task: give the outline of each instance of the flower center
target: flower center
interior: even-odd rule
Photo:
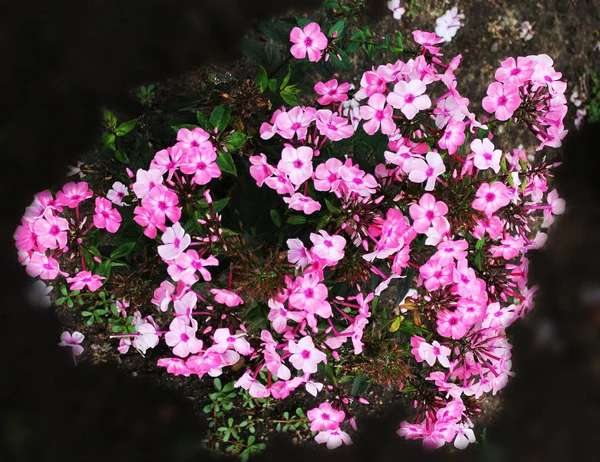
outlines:
[[[300,169],[298,168],[302,168],[303,164],[302,161],[298,160],[295,160],[293,163],[293,165],[294,167]]]
[[[413,102],[415,98],[414,95],[410,94],[409,94],[405,96],[405,103],[409,104]]]
[[[495,197],[495,194],[492,193],[488,193],[486,196],[486,201],[489,202],[490,202],[494,201]]]
[[[310,47],[311,46],[313,42],[312,38],[308,37],[307,37],[304,42],[304,43],[306,47]]]
[[[506,96],[501,96],[498,101],[498,103],[501,107],[502,106],[506,105],[507,101],[507,100]]]
[[[186,333],[182,333],[180,336],[181,341],[184,342],[185,342],[189,341],[189,337]]]
[[[310,357],[310,351],[306,350],[303,350],[301,354],[304,359],[309,359]]]

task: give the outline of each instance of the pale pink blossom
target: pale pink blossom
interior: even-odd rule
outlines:
[[[98,196],[96,199],[95,213],[93,217],[93,222],[96,227],[100,229],[105,229],[111,233],[116,233],[120,226],[122,218],[118,210],[112,208],[112,203],[108,200]]]
[[[313,166],[312,162],[313,154],[313,149],[304,145],[298,148],[288,146],[283,149],[280,160],[277,166],[279,170],[287,173],[290,180],[294,186],[298,186],[311,177],[313,172]]]
[[[136,174],[136,181],[133,185],[132,188],[136,196],[140,199],[144,199],[149,192],[155,187],[163,183],[163,177],[161,171],[157,169],[150,169],[146,171],[142,169],[139,169]]]
[[[445,165],[439,153],[435,152],[429,152],[426,156],[426,161],[420,158],[413,158],[406,161],[403,168],[409,175],[409,180],[418,183],[426,182],[425,191],[433,191],[438,176],[445,172]]]
[[[512,84],[517,86],[521,86],[529,81],[534,71],[534,64],[532,60],[526,57],[519,57],[515,60],[512,56],[501,62],[501,67],[496,70],[495,75],[495,79],[500,82]]]
[[[326,82],[317,82],[314,87],[315,92],[322,96],[316,100],[320,105],[328,105],[335,102],[342,102],[348,100],[347,92],[350,90],[350,83],[345,82],[338,85],[337,79],[333,79]]]
[[[160,367],[165,367],[168,373],[177,376],[182,375],[186,377],[190,377],[191,373],[184,360],[177,358],[162,358],[157,361],[157,365]]]
[[[187,234],[179,222],[176,222],[173,226],[165,228],[166,230],[161,237],[162,245],[159,245],[157,249],[160,256],[165,260],[174,260],[191,244],[191,238],[189,234]]]
[[[310,431],[335,430],[333,429],[339,428],[340,423],[344,422],[345,416],[344,410],[334,410],[329,402],[323,402],[318,407],[309,410],[306,415],[311,423]]]
[[[360,107],[360,113],[362,120],[368,121],[362,126],[367,134],[372,135],[381,128],[381,132],[386,135],[392,134],[396,128],[396,125],[392,119],[393,109],[390,105],[386,105],[386,98],[383,94],[377,93],[369,97],[368,104]]]
[[[448,212],[448,208],[443,201],[437,201],[433,195],[426,193],[420,199],[418,204],[411,205],[408,212],[413,220],[412,228],[419,233],[425,233],[431,227],[433,227],[443,234],[449,231],[450,227],[449,223],[445,216]]]
[[[214,295],[215,302],[223,304],[229,307],[234,307],[244,303],[241,297],[234,292],[229,290],[223,289],[216,289],[214,288],[209,291]]]
[[[117,181],[113,183],[112,187],[107,193],[107,199],[111,201],[114,204],[120,206],[130,206],[122,200],[129,194],[127,187],[122,183]]]
[[[320,444],[326,444],[326,447],[330,450],[335,449],[343,444],[347,445],[351,445],[352,441],[349,435],[345,432],[338,428],[334,430],[327,430],[319,432],[315,437],[315,441]]]
[[[321,109],[317,111],[316,120],[316,125],[319,133],[332,141],[339,141],[343,139],[351,137],[354,133],[354,129],[352,125],[348,124],[348,119],[344,117],[340,117],[335,113],[327,109]]]
[[[511,200],[511,195],[510,195],[507,187],[501,182],[498,181],[491,184],[483,183],[478,189],[476,193],[476,197],[472,205],[475,210],[483,211],[486,215],[491,215],[499,209],[509,204]]]
[[[82,290],[86,285],[92,293],[94,292],[102,286],[102,282],[101,281],[107,279],[99,275],[95,275],[88,271],[81,271],[74,276],[75,277],[70,277],[65,280],[69,283],[71,283],[70,290]]]
[[[492,142],[486,138],[487,139],[476,139],[471,142],[470,147],[474,154],[473,162],[476,168],[483,170],[490,168],[496,173],[498,173],[500,169],[500,162],[502,155],[502,151],[495,148]]]
[[[448,368],[450,364],[448,357],[452,351],[447,347],[442,345],[437,341],[433,340],[432,344],[425,342],[421,342],[419,346],[419,355],[431,366],[435,365],[436,360],[444,367]]]
[[[283,198],[284,202],[286,202],[290,209],[301,211],[308,215],[309,215],[321,209],[321,204],[311,198],[304,195],[300,193],[296,193],[290,198]]]
[[[319,24],[315,22],[311,22],[302,29],[298,27],[294,27],[290,34],[290,41],[295,44],[290,49],[293,56],[297,59],[303,59],[308,55],[309,61],[316,62],[321,59],[323,52],[327,47],[328,43],[327,37],[321,31]]]
[[[190,353],[194,354],[199,352],[202,350],[203,342],[195,337],[197,328],[187,325],[185,321],[179,317],[177,317],[170,323],[169,331],[165,335],[165,343],[173,349],[173,354],[182,358],[188,357]]]
[[[307,129],[311,123],[315,120],[315,110],[312,108],[306,108],[306,110],[300,106],[296,106],[288,111],[282,112],[279,115],[276,120],[276,125],[277,133],[284,138],[291,140],[296,135],[299,140],[305,139],[307,134]]]
[[[40,218],[33,223],[32,230],[36,237],[38,243],[46,249],[64,248],[67,244],[67,232],[69,228],[68,220],[58,217],[53,214],[51,209],[48,209],[42,218]]]
[[[482,100],[482,105],[485,110],[490,113],[495,113],[496,118],[501,121],[505,121],[509,119],[520,105],[522,101],[517,86],[508,83],[504,84],[497,82],[492,82],[487,89],[487,96]]]
[[[229,328],[221,328],[214,331],[214,339],[215,343],[213,347],[215,350],[221,353],[228,349],[234,350],[240,354],[245,356],[250,354],[253,350],[248,341],[243,337],[247,334],[243,334],[231,335]]]
[[[34,252],[26,266],[26,271],[29,276],[34,277],[38,276],[44,280],[51,280],[56,278],[60,271],[58,262],[53,257],[48,257],[44,254],[39,252]]]
[[[297,343],[291,339],[289,342],[288,349],[291,354],[289,359],[291,363],[296,369],[301,370],[306,373],[315,373],[317,370],[317,365],[326,360],[326,355],[321,351],[316,348],[311,337],[309,336],[305,336]]]
[[[409,82],[401,81],[394,85],[393,92],[389,93],[386,100],[395,108],[401,110],[408,120],[412,120],[420,110],[424,110],[431,107],[431,101],[428,95],[424,94],[426,86],[421,80],[415,79]]]
[[[65,330],[61,335],[60,339],[61,341],[57,344],[60,346],[65,346],[70,347],[72,351],[73,357],[81,355],[85,349],[80,345],[86,337],[81,333],[75,330],[72,334]]]
[[[168,172],[167,180],[170,180],[175,172],[181,165],[181,164],[185,159],[184,151],[179,142],[177,145],[158,151],[150,163],[150,169],[155,169],[160,171],[162,175]]]
[[[250,156],[249,159],[250,163],[252,164],[249,170],[251,175],[256,181],[258,186],[262,188],[263,182],[275,172],[275,168],[269,164],[268,164],[266,155],[262,153],[257,156]]]
[[[319,257],[332,262],[337,262],[344,257],[344,248],[346,244],[346,240],[341,236],[337,235],[331,236],[324,230],[319,230],[320,234],[310,233],[310,239],[314,246],[312,251]]]

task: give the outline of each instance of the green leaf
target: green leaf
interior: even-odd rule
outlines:
[[[288,217],[287,222],[288,224],[297,225],[305,224],[307,220],[305,216],[297,215],[293,215]]]
[[[221,212],[226,206],[229,201],[229,197],[227,197],[213,202],[212,207],[213,205],[213,210],[216,214],[217,213]]]
[[[226,140],[226,143],[236,150],[241,148],[250,137],[242,132],[236,132],[238,131],[231,133]]]
[[[116,136],[123,136],[127,134],[132,131],[135,127],[138,121],[138,119],[136,118],[121,124],[116,128],[115,133]]]
[[[67,301],[67,306],[70,308],[72,308],[74,304],[72,300],[73,299],[68,298]]]
[[[221,104],[214,109],[211,114],[209,120],[212,125],[217,128],[220,133],[228,126],[231,121],[231,110],[229,106],[225,104]]]
[[[277,88],[277,79],[273,78],[270,78],[268,82],[268,88],[273,92],[275,92]]]
[[[351,69],[351,65],[350,60],[348,56],[344,50],[338,49],[337,54],[332,52],[330,55],[330,60],[333,64],[335,66],[339,69],[343,71],[348,71]]]
[[[172,126],[171,127],[175,132],[176,133],[181,129],[186,128],[184,129],[192,130],[199,127],[197,125],[189,124],[182,124],[178,125]]]
[[[67,288],[65,284],[61,284],[60,289],[61,294],[67,296],[68,294]]]
[[[259,65],[259,69],[256,77],[255,80],[257,86],[261,92],[262,94],[268,87],[268,75],[265,68],[263,66]]]
[[[208,116],[205,114],[199,111],[196,112],[196,117],[198,122],[201,127],[207,130],[210,130],[215,127],[210,127],[210,122]]]
[[[250,437],[249,435],[247,442],[248,446],[252,446],[256,439],[252,434]]]
[[[270,215],[273,222],[277,227],[281,227],[281,220],[280,215],[275,209],[271,209],[270,211]]]
[[[485,243],[485,235],[484,237],[480,238],[476,243],[475,247],[477,251],[481,250],[483,247]]]
[[[280,86],[280,90],[283,90],[287,85],[290,79],[291,75],[291,66],[288,66],[288,71],[281,83]]]
[[[213,404],[209,404],[205,406],[204,405],[203,411],[204,413],[208,413],[212,411],[213,407],[214,407]]]
[[[330,211],[333,213],[340,214],[341,212],[341,210],[333,205],[334,204],[327,199],[325,199],[326,205],[329,211]]]
[[[296,21],[300,28],[303,28],[310,23],[313,22],[311,19],[302,17],[298,17],[297,16]]]
[[[56,304],[59,305],[63,304],[67,298],[65,297],[60,297],[56,300]]]
[[[222,390],[222,386],[221,382],[219,378],[215,378],[214,381],[214,385],[216,389],[220,391]]]
[[[123,244],[116,249],[110,253],[110,258],[113,259],[117,259],[122,257],[127,256],[133,251],[137,243],[133,242],[128,242]]]
[[[102,136],[102,141],[104,148],[107,148],[114,151],[116,150],[115,143],[116,137],[114,134],[110,133],[104,133]]]
[[[224,151],[220,151],[217,158],[216,162],[219,167],[222,171],[230,174],[237,177],[237,172],[234,161],[230,153]]]
[[[115,155],[116,159],[125,164],[127,164],[129,163],[129,159],[127,155],[124,151],[120,150],[116,150],[115,153]]]
[[[396,42],[398,46],[399,49],[400,47],[400,52],[403,51],[403,38],[402,33],[398,31],[397,33],[396,31]]]
[[[390,328],[389,331],[393,333],[394,332],[395,332],[399,329],[401,324],[404,319],[404,316],[397,316],[392,323]]]
[[[347,19],[343,18],[335,23],[330,29],[328,33],[328,36],[333,38],[335,33],[337,32],[336,38],[341,36],[344,30],[346,23]]]
[[[324,7],[327,8],[332,9],[336,9],[340,7],[339,3],[335,0],[328,0],[324,3]]]
[[[113,127],[117,125],[117,121],[116,117],[110,110],[106,109],[103,112],[103,117],[106,124]]]
[[[295,86],[297,85],[288,85],[282,90],[280,94],[283,100],[288,104],[294,106],[298,105],[298,99],[297,95],[302,91]]]

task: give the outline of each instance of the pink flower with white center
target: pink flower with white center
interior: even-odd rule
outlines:
[[[161,238],[163,245],[158,246],[157,251],[163,260],[174,260],[191,244],[191,237],[185,231],[179,222],[177,222],[171,227],[167,227]]]
[[[142,200],[142,205],[149,210],[160,217],[167,217],[174,223],[178,222],[181,216],[181,209],[176,206],[179,202],[177,194],[164,186],[160,185],[153,188]]]
[[[326,444],[327,449],[332,450],[337,448],[343,444],[347,445],[351,445],[352,441],[349,435],[345,432],[338,428],[339,429],[320,431],[315,437],[315,441],[320,444]]]
[[[67,331],[65,331],[61,334],[60,339],[61,341],[57,344],[60,346],[66,346],[71,348],[72,350],[73,357],[81,355],[85,349],[81,345],[85,337],[81,332],[75,331],[72,334]]]
[[[475,286],[474,283],[476,279],[475,271],[469,267],[467,259],[462,259],[457,262],[456,266],[453,270],[453,281],[456,285],[457,290],[460,296],[467,296],[474,291]]]
[[[221,176],[221,171],[216,162],[217,156],[215,149],[214,149],[211,144],[210,149],[193,149],[188,152],[184,162],[181,163],[180,169],[184,174],[194,175],[191,182],[200,185],[208,184],[213,178],[217,178]]]
[[[442,345],[437,341],[433,341],[432,344],[425,342],[421,342],[419,346],[419,355],[431,366],[435,365],[436,360],[444,367],[449,368],[450,365],[448,357],[452,351],[447,347]]]
[[[319,133],[332,141],[339,141],[343,139],[351,137],[354,133],[354,129],[352,125],[348,124],[348,119],[344,117],[340,117],[328,109],[321,109],[317,111],[316,120],[316,125]]]
[[[234,307],[245,303],[238,294],[229,290],[223,289],[214,289],[214,288],[209,291],[214,295],[215,302],[223,304],[229,307]]]
[[[257,156],[250,156],[249,159],[250,163],[252,164],[249,170],[251,175],[256,181],[258,186],[262,188],[263,182],[275,172],[275,168],[269,164],[268,164],[266,155],[262,153]]]
[[[328,292],[327,288],[324,284],[320,283],[318,278],[312,272],[302,277],[297,277],[297,286],[293,293],[289,296],[289,302],[291,306],[305,311],[312,315],[317,314],[324,318],[330,317],[332,312],[330,304],[327,302]]]
[[[466,125],[464,122],[459,121],[455,121],[452,119],[449,120],[451,121],[447,124],[443,135],[438,142],[439,146],[443,149],[447,149],[450,154],[454,154],[460,146],[464,143],[465,139],[465,135],[464,133]]]
[[[195,337],[197,328],[188,326],[182,318],[177,317],[170,323],[169,331],[165,335],[165,343],[169,346],[173,348],[173,354],[182,358],[188,357],[190,353],[194,354],[199,352],[202,350],[203,342]]]
[[[69,228],[68,220],[58,217],[53,214],[51,209],[48,209],[44,215],[44,217],[37,220],[33,223],[32,231],[36,234],[37,242],[46,249],[64,248],[67,244],[67,231]]]
[[[422,94],[426,91],[426,86],[421,80],[415,79],[409,82],[401,81],[394,85],[393,92],[389,93],[387,97],[387,102],[397,109],[401,110],[408,120],[412,120],[420,110],[428,109],[431,105],[431,101],[428,95]]]
[[[266,185],[275,190],[278,194],[282,195],[287,194],[294,194],[295,189],[288,176],[285,172],[278,170],[274,169],[273,175],[267,178],[264,182]]]
[[[367,197],[375,193],[377,187],[379,186],[375,178],[371,174],[367,174],[356,165],[352,165],[351,159],[347,159],[344,165],[340,166],[338,171],[348,191],[356,193],[363,197]]]
[[[249,343],[244,337],[246,334],[231,335],[229,328],[219,328],[214,333],[214,339],[215,343],[213,347],[216,351],[222,353],[228,349],[236,350],[240,354],[245,356],[250,354],[253,350]]]
[[[62,206],[66,206],[70,208],[76,208],[78,204],[90,197],[93,197],[93,192],[88,189],[88,184],[85,182],[73,183],[75,182],[69,182],[64,185],[61,191],[56,192],[56,205]]]
[[[439,153],[435,152],[429,152],[426,156],[426,161],[420,158],[416,158],[410,159],[404,163],[403,169],[408,173],[410,182],[421,183],[426,182],[425,191],[433,191],[438,176],[445,172],[445,165]]]
[[[444,309],[438,313],[437,324],[437,331],[441,336],[456,339],[460,339],[466,334],[467,328],[463,323],[459,313],[455,312],[454,313],[446,309]]]
[[[301,370],[306,373],[315,373],[317,370],[317,365],[326,360],[326,354],[316,348],[311,337],[309,336],[305,336],[297,343],[292,340],[289,341],[288,350],[291,354],[289,361],[297,370]]]
[[[328,46],[328,41],[326,35],[322,33],[319,24],[315,22],[307,24],[302,30],[298,27],[294,27],[290,34],[290,41],[295,44],[291,48],[291,54],[297,59],[303,59],[308,55],[309,61],[316,62],[321,59],[323,52]]]
[[[566,82],[561,81],[562,73],[556,71],[553,66],[553,59],[546,54],[541,54],[536,56],[528,56],[528,58],[534,61],[534,71],[531,77],[531,80],[540,86],[548,86],[549,90],[552,95],[561,94],[565,92],[567,86]]]
[[[472,233],[475,238],[479,239],[487,233],[491,239],[498,239],[502,234],[504,229],[504,225],[502,220],[496,216],[490,216],[485,219],[477,222],[476,226]]]
[[[524,240],[519,236],[507,236],[501,240],[501,245],[491,247],[490,250],[494,257],[501,257],[506,260],[510,260],[520,254],[525,244]]]
[[[306,266],[310,261],[310,257],[306,248],[303,243],[300,239],[295,238],[293,239],[288,239],[286,243],[288,247],[288,261],[293,264],[295,264],[299,268]]]
[[[153,188],[157,186],[162,185],[163,181],[163,177],[161,171],[157,169],[150,169],[146,171],[142,169],[139,169],[136,174],[136,182],[131,186],[136,196],[140,199],[144,199]]]
[[[504,84],[497,82],[492,82],[487,89],[487,96],[483,98],[482,105],[485,110],[490,113],[495,113],[496,118],[501,121],[505,121],[509,119],[520,105],[522,101],[520,96],[518,87],[512,84]]]
[[[491,184],[484,183],[479,187],[476,193],[476,198],[473,202],[472,207],[476,210],[482,211],[489,216],[501,208],[509,204],[511,200],[511,196],[506,186],[501,182],[495,182]]]
[[[317,256],[331,262],[336,262],[336,263],[344,257],[344,248],[347,241],[341,236],[337,235],[331,236],[324,230],[319,230],[320,234],[310,233],[310,239],[314,246],[312,250]]]
[[[185,155],[191,151],[202,149],[213,145],[208,141],[210,138],[210,134],[200,127],[197,127],[191,130],[184,128],[179,129],[177,135],[177,144],[183,151]]]
[[[270,310],[268,316],[269,321],[271,321],[274,330],[278,333],[284,333],[288,328],[287,321],[291,320],[297,323],[301,322],[305,317],[305,312],[295,311],[286,309],[283,304],[273,299],[269,299],[268,304]]]
[[[178,142],[177,145],[158,151],[150,163],[150,169],[155,169],[160,171],[163,176],[167,172],[168,174],[167,180],[170,180],[175,172],[180,166],[185,159],[184,151]]]
[[[514,310],[516,305],[512,305],[508,307],[503,307],[497,302],[487,305],[486,314],[485,318],[482,322],[482,328],[496,328],[501,327],[506,328],[515,321],[518,317]]]
[[[294,186],[299,186],[305,181],[311,178],[313,171],[313,166],[312,162],[313,154],[313,149],[307,146],[303,146],[296,148],[288,146],[283,149],[280,160],[277,166],[279,170],[287,173],[290,180]]]
[[[453,263],[442,265],[439,259],[433,257],[428,260],[428,262],[420,267],[420,275],[424,280],[424,286],[429,291],[433,291],[452,283],[453,281]]]
[[[418,30],[412,32],[413,38],[415,42],[423,46],[425,50],[429,51],[433,55],[439,55],[439,47],[434,47],[433,45],[444,42],[444,39],[439,37],[433,32],[426,32]]]
[[[411,205],[408,212],[413,220],[413,229],[419,233],[424,234],[432,226],[442,234],[448,232],[450,228],[449,221],[443,216],[448,213],[448,209],[446,205],[443,201],[437,201],[433,195],[426,193],[420,199],[418,204]]]
[[[392,134],[396,130],[396,125],[392,119],[393,109],[390,105],[386,105],[386,97],[382,94],[378,93],[372,95],[368,101],[368,106],[360,106],[360,114],[362,119],[368,121],[362,126],[367,134],[372,135],[381,127],[381,132],[386,135]]]
[[[159,342],[159,335],[157,332],[156,326],[151,322],[151,316],[146,321],[137,326],[136,330],[137,336],[133,338],[133,346],[143,354],[145,354],[148,349],[153,348],[157,346]]]
[[[276,120],[277,133],[284,138],[291,140],[296,135],[299,140],[303,140],[306,138],[308,126],[315,120],[315,112],[313,108],[305,110],[301,106],[296,106],[288,111],[282,112],[279,115]]]
[[[290,198],[283,198],[284,202],[286,202],[290,209],[301,211],[308,215],[309,215],[321,209],[321,204],[311,198],[304,195],[300,193],[296,193]]]
[[[347,81],[338,85],[337,79],[333,79],[326,82],[317,82],[314,87],[315,92],[322,96],[316,100],[320,104],[325,106],[335,102],[342,102],[348,100],[347,92],[350,90],[351,85]]]
[[[181,359],[177,358],[162,358],[158,360],[157,365],[160,367],[165,367],[168,373],[177,376],[182,375],[188,378],[192,373],[186,365],[185,361]]]
[[[128,206],[131,204],[126,204],[123,200],[129,193],[127,187],[122,183],[117,181],[113,183],[112,187],[107,193],[107,199],[111,201],[114,204],[120,206]]]
[[[316,408],[309,410],[306,415],[311,423],[310,431],[335,430],[333,429],[339,428],[340,423],[344,422],[345,416],[344,411],[333,409],[329,401],[321,404]]]
[[[107,278],[98,275],[94,275],[88,271],[81,271],[74,276],[75,277],[70,277],[65,280],[69,283],[72,283],[69,290],[82,290],[86,285],[92,293],[94,292],[102,286],[102,282],[101,281]]]
[[[99,229],[105,229],[111,233],[116,233],[120,226],[122,218],[118,210],[112,208],[112,203],[108,200],[98,196],[96,199],[95,215],[93,217],[94,226]]]
[[[38,276],[44,280],[51,280],[56,278],[60,271],[58,262],[53,257],[48,257],[44,254],[39,252],[34,252],[26,266],[26,271],[29,276],[34,277]]]
[[[529,81],[534,71],[534,64],[532,60],[526,57],[519,57],[515,60],[512,56],[501,62],[501,67],[496,70],[495,75],[495,79],[499,82],[512,84],[517,86],[521,86]]]
[[[255,379],[252,375],[250,370],[248,370],[235,382],[235,389],[240,387],[248,391],[249,395],[254,398],[259,399],[268,397],[270,395],[270,391],[262,384]]]
[[[491,168],[496,173],[498,173],[500,169],[500,162],[502,155],[502,151],[495,148],[492,142],[487,138],[485,139],[476,139],[470,143],[470,147],[474,154],[473,162],[476,168],[482,171]]]

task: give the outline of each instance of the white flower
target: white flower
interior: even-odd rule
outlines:
[[[458,30],[462,25],[461,20],[465,17],[463,14],[459,14],[457,6],[452,8],[453,9],[448,10],[440,17],[436,19],[436,25],[435,32],[439,37],[444,38],[445,41],[448,42],[455,36]]]
[[[79,175],[82,179],[85,175],[86,174],[82,172],[80,168],[83,164],[83,162],[78,160],[76,166],[68,166],[69,172],[68,170],[67,176]]]
[[[37,280],[32,284],[30,289],[27,293],[27,296],[30,302],[37,307],[42,308],[47,308],[51,306],[51,299],[49,295],[53,288],[52,286],[48,286],[41,280]]]

